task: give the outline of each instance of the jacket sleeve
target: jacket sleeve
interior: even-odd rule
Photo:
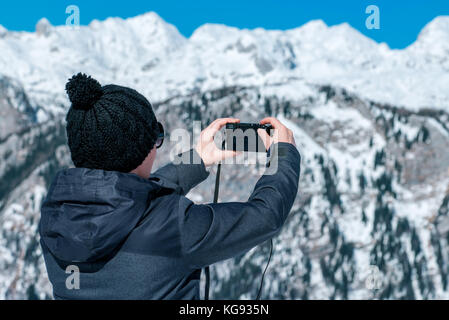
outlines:
[[[265,175],[260,178],[247,202],[236,202],[196,205],[184,197],[180,197],[179,224],[183,255],[192,268],[201,268],[210,264],[242,254],[279,233],[286,219],[296,197],[300,172],[300,156],[297,150],[292,144],[280,143],[271,148],[277,148],[279,157],[276,174],[270,175]]]
[[[191,189],[203,181],[208,177],[209,173],[206,169],[200,157],[194,149],[189,150],[189,151],[179,154],[175,160],[177,164],[171,163],[161,168],[151,175],[152,178],[158,178],[162,180],[166,180],[179,186],[183,195],[187,194]]]

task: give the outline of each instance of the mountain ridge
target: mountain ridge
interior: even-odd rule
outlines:
[[[426,25],[415,43],[402,50],[391,49],[384,43],[377,43],[345,23],[329,27],[321,20],[311,21],[299,27],[287,30],[243,29],[217,24],[206,24],[197,28],[189,38],[184,37],[174,26],[166,22],[153,11],[133,18],[109,18],[103,21],[94,20],[88,25],[74,29],[67,26],[51,26],[50,21],[41,19],[37,25],[37,32],[20,32],[0,31],[0,49],[3,53],[0,62],[1,73],[22,82],[33,101],[44,106],[49,114],[65,112],[68,102],[64,92],[64,84],[72,74],[81,71],[91,74],[103,83],[134,84],[135,88],[141,91],[153,101],[160,101],[177,94],[184,94],[198,89],[209,90],[232,84],[261,86],[295,77],[311,83],[338,85],[373,100],[404,106],[415,109],[424,108],[449,109],[449,91],[443,89],[449,87],[449,60],[445,55],[446,45],[444,41],[427,47],[428,39],[449,38],[449,16],[437,17]],[[40,119],[46,119],[49,115],[42,115]]]

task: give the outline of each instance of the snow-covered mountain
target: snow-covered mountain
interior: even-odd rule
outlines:
[[[345,88],[369,99],[415,108],[428,107],[444,109],[448,107],[449,67],[448,53],[449,47],[448,16],[437,17],[423,29],[416,42],[404,50],[390,50],[386,44],[379,44],[368,38],[346,24],[329,27],[319,20],[310,22],[298,28],[285,31],[276,31],[260,29],[245,30],[214,24],[206,24],[197,29],[189,39],[182,36],[175,27],[165,22],[156,13],[148,13],[131,19],[110,18],[103,22],[93,21],[90,25],[76,28],[65,26],[53,27],[45,18],[38,22],[35,33],[0,31],[0,69],[4,75],[22,81],[25,89],[38,105],[46,105],[47,111],[67,103],[63,88],[66,78],[81,69],[96,75],[103,82],[131,83],[157,101],[179,94],[184,94],[197,90],[203,91],[218,88],[224,85],[263,85],[288,82],[293,78],[307,82],[330,84]],[[48,92],[53,92],[55,96],[49,101]]]
[[[65,145],[64,116],[69,104],[64,89],[67,78],[80,71],[91,74],[103,84],[112,83],[130,86],[145,94],[153,103],[158,117],[169,130],[184,127],[191,128],[192,120],[201,120],[204,125],[217,117],[233,115],[247,121],[256,121],[267,115],[278,116],[293,129],[303,160],[300,192],[284,231],[274,240],[275,252],[264,291],[265,298],[449,298],[449,246],[448,242],[449,216],[449,17],[437,17],[423,29],[415,42],[404,50],[392,50],[367,38],[347,24],[328,27],[321,21],[312,21],[296,29],[281,31],[259,29],[245,30],[214,24],[202,25],[187,39],[153,12],[129,19],[112,18],[74,29],[66,26],[53,27],[46,19],[39,20],[34,33],[8,31],[0,26],[0,214],[0,298],[51,298],[51,288],[46,277],[36,232],[40,204],[53,175],[59,168],[72,165]],[[262,246],[239,258],[219,264],[212,269],[214,298],[254,298],[267,254],[268,246]],[[253,166],[224,166],[221,200],[246,200],[259,174]],[[211,201],[212,176],[188,195],[196,202]],[[381,284],[378,290],[367,290],[365,282],[374,265],[378,268]],[[159,153],[158,167],[168,161],[170,149],[166,146],[166,154]]]

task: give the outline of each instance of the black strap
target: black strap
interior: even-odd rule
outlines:
[[[208,265],[206,268],[205,266],[205,279],[206,277],[205,284],[205,292],[204,294],[205,300],[209,300],[209,296],[210,278],[210,269]]]
[[[274,240],[270,239],[270,252],[268,260],[262,275],[260,285],[256,299],[256,300],[260,300],[261,295],[263,287],[264,280],[265,274],[269,266],[272,257],[273,249],[273,241]],[[218,163],[216,175],[214,195],[213,203],[217,203],[219,194],[220,175],[221,171],[221,163],[222,162]],[[206,266],[204,269],[205,273],[205,290],[204,294],[205,300],[209,300],[210,280],[210,267]],[[225,145],[225,141],[223,141],[223,150]],[[269,161],[266,166],[269,167]],[[268,152],[267,155],[268,158]]]
[[[272,257],[273,249],[273,241],[274,240],[270,239],[270,251],[268,260],[262,275],[260,285],[256,299],[256,300],[260,300],[261,294],[262,292],[265,275],[270,263]]]
[[[216,177],[215,186],[214,196],[213,203],[217,203],[218,202],[219,190],[220,177],[221,169],[221,163],[219,163],[217,169]]]
[[[214,196],[213,203],[217,203],[218,202],[219,190],[220,177],[221,169],[221,163],[219,163],[217,169],[215,184]],[[204,294],[205,300],[209,300],[210,279],[210,267],[208,266],[206,267],[205,268],[205,292]]]

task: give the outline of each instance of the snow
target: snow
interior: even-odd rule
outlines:
[[[307,156],[312,158],[316,155],[322,155],[326,154],[325,150],[320,146],[293,122],[285,118],[284,116],[280,115],[278,118],[282,123],[292,130],[298,149],[302,157]]]
[[[64,92],[65,81],[75,72],[81,71],[91,74],[103,83],[136,83],[135,87],[153,100],[162,100],[174,94],[185,94],[198,87],[204,90],[238,84],[248,86],[270,84],[294,78],[310,83],[338,85],[354,92],[364,98],[406,107],[414,110],[425,107],[449,109],[449,61],[447,57],[449,33],[449,16],[437,17],[424,28],[415,43],[403,50],[393,50],[366,37],[347,24],[328,26],[318,19],[295,29],[283,31],[258,28],[253,30],[235,28],[217,24],[206,24],[198,28],[189,39],[183,37],[173,25],[167,23],[153,11],[130,19],[110,18],[104,21],[94,21],[89,25],[74,29],[66,26],[53,27],[45,17],[36,24],[36,33],[22,32],[9,32],[0,27],[0,66],[2,73],[23,82],[25,88],[39,103],[43,92],[54,95],[67,106],[68,102]],[[60,106],[41,104],[51,113],[63,111]]]
[[[8,31],[4,26],[0,24],[0,37],[5,37],[7,35]]]
[[[289,272],[304,272],[300,260],[308,251],[302,247],[313,246],[311,282],[311,298],[326,298],[332,295],[332,285],[325,284],[318,257],[329,245],[329,231],[319,233],[324,218],[336,221],[345,242],[355,245],[354,258],[360,283],[369,271],[372,244],[383,240],[372,234],[376,204],[377,189],[373,186],[375,179],[390,169],[387,165],[374,168],[375,153],[391,145],[376,127],[374,118],[379,115],[392,116],[390,111],[374,107],[369,111],[370,101],[416,110],[423,107],[447,109],[449,105],[449,65],[447,45],[449,17],[439,17],[425,27],[415,43],[403,50],[393,50],[366,37],[346,24],[329,26],[317,19],[292,30],[241,29],[215,24],[206,24],[197,29],[189,39],[182,36],[175,27],[167,23],[153,12],[129,19],[112,18],[75,29],[64,26],[54,27],[45,18],[39,22],[35,33],[6,31],[0,27],[0,72],[11,77],[14,86],[23,87],[36,111],[37,122],[46,122],[54,113],[64,113],[69,104],[63,87],[72,74],[81,71],[92,75],[103,84],[114,83],[133,87],[144,94],[153,102],[195,91],[201,92],[230,85],[244,86],[245,97],[241,101],[244,116],[256,119],[263,114],[263,99],[270,98],[278,105],[288,101],[293,111],[305,111],[313,120],[277,115],[293,132],[302,158],[301,188],[292,219],[299,219],[303,197],[311,199],[304,209],[310,222],[307,230],[313,233],[310,238],[302,235],[304,222],[292,223],[275,242],[276,252],[286,252],[273,256],[274,272],[278,272],[270,290],[280,290],[280,284],[288,281]],[[396,217],[406,217],[415,226],[435,274],[438,266],[429,243],[430,218],[437,212],[449,180],[441,176],[431,185],[419,184],[415,188],[392,181],[397,200],[387,193],[381,199],[392,204]],[[44,183],[31,181],[26,189],[16,189],[15,199],[7,203],[2,228],[14,235],[19,227],[28,229],[25,244],[36,234],[35,223],[45,192]],[[326,196],[323,169],[329,169],[341,200],[342,208],[333,208]],[[412,121],[405,124],[394,118],[394,131],[400,130],[410,141],[416,137],[421,124]],[[15,152],[16,166],[24,161],[26,154],[18,136],[11,136],[4,148]],[[322,84],[349,91],[355,102],[345,101],[340,89],[334,100],[319,90]],[[426,120],[444,139],[449,135],[439,122],[427,116]],[[193,191],[188,197],[197,202],[208,201],[210,189],[205,193]],[[266,257],[254,250],[240,262],[255,258],[254,262],[263,263]],[[365,288],[351,288],[351,298],[363,298],[367,296]],[[358,179],[362,171],[369,185],[362,196]],[[234,270],[218,265],[222,279],[230,276]],[[209,101],[210,110],[221,110],[227,104]],[[13,262],[12,251],[4,250],[0,242],[0,254]],[[404,154],[417,162],[423,157],[413,150]],[[433,134],[431,140],[437,148],[447,146]],[[176,109],[176,101],[170,106],[182,117],[185,111]],[[367,215],[367,223],[361,220],[362,207]],[[403,246],[412,258],[408,243]],[[0,166],[4,171],[9,162],[5,161]],[[179,104],[189,97],[179,97]],[[335,275],[346,270],[346,264]],[[334,245],[344,241],[339,237]],[[10,282],[0,278],[0,284]],[[14,102],[19,110],[24,107]],[[318,162],[321,154],[324,164]],[[5,295],[0,287],[0,297]],[[245,179],[249,176],[245,167]]]

